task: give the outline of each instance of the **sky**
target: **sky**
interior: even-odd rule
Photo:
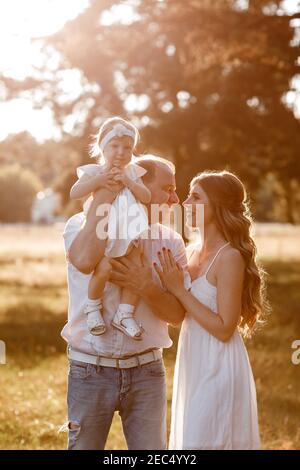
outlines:
[[[34,73],[34,66],[38,66],[43,59],[37,43],[33,43],[31,39],[43,36],[50,35],[62,28],[67,21],[75,17],[88,6],[90,0],[0,0],[0,40],[1,44],[0,53],[0,73],[13,78],[21,80]],[[8,134],[27,130],[39,141],[54,137],[59,138],[59,132],[53,125],[51,110],[46,108],[40,110],[34,109],[32,102],[29,98],[16,99],[9,101],[5,101],[5,90],[0,88],[0,140],[5,139]],[[130,23],[134,18],[134,12],[131,5],[125,4],[120,7],[115,7],[110,11],[105,12],[102,17],[102,24],[110,24],[114,22]],[[62,81],[63,91],[68,95],[77,95],[80,77],[65,75]],[[294,107],[300,118],[300,84],[298,92],[288,92],[286,96],[286,103]],[[283,9],[290,14],[300,10],[300,0],[283,0]],[[132,96],[128,102],[128,110],[140,105]],[[236,0],[241,8],[247,8],[248,0]]]

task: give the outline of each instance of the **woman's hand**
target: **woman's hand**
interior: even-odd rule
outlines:
[[[153,263],[155,269],[160,279],[163,286],[171,293],[176,296],[184,291],[185,291],[184,282],[184,273],[182,268],[175,260],[170,250],[163,247],[162,252],[158,252],[158,257],[160,262],[161,268],[155,263]]]

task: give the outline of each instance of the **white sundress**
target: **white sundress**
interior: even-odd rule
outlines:
[[[221,342],[203,328],[191,316],[187,315],[182,325],[179,340],[174,375],[170,440],[169,449],[220,450],[247,449],[251,450],[259,449],[260,444],[255,384],[247,352],[241,336],[237,329],[228,342]],[[207,273],[225,244],[216,254],[205,273],[193,281],[190,291],[201,303],[217,314],[217,288],[207,281]]]
[[[138,239],[148,228],[149,224],[146,209],[134,196],[128,188],[124,187],[118,194],[112,204],[108,219],[108,227],[107,229],[108,237],[104,255],[113,258],[125,255],[131,242]],[[92,176],[104,172],[104,166],[100,164],[88,164],[77,168],[77,174],[79,179],[85,174]],[[128,177],[134,181],[139,182],[141,177],[148,171],[134,163],[130,163],[125,167],[125,172]],[[93,199],[91,195],[84,204],[83,208],[85,216],[87,216],[88,210]]]

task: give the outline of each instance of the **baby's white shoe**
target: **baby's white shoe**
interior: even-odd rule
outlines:
[[[91,334],[96,336],[104,334],[106,330],[106,326],[103,318],[101,314],[102,303],[101,300],[91,300],[89,299],[85,305],[84,312],[87,316],[87,325],[89,330]]]
[[[119,330],[131,338],[138,341],[142,339],[142,335],[144,330],[140,324],[139,326],[134,318],[133,313],[119,306],[119,307],[112,321],[112,325]]]

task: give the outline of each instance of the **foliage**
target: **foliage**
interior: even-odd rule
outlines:
[[[2,168],[0,175],[0,222],[26,222],[30,221],[31,215],[31,209],[34,197],[41,188],[41,183],[37,176],[29,170],[26,170],[17,165],[13,165]]]

